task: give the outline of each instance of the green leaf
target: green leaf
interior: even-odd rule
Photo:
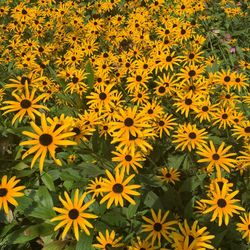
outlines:
[[[90,236],[87,235],[83,232],[81,232],[80,235],[79,240],[76,245],[76,250],[94,250],[93,245],[92,247],[93,236],[93,232],[90,233]]]
[[[201,174],[201,175],[189,177],[184,181],[179,190],[181,192],[193,192],[198,186],[202,185],[204,178],[205,180],[206,174]]]
[[[48,173],[44,173],[41,177],[42,180],[46,187],[51,191],[55,191],[55,188],[54,183],[52,178]]]
[[[159,198],[153,191],[149,191],[151,192],[148,192],[144,200],[144,203],[147,207],[152,208]]]
[[[184,154],[180,155],[170,155],[168,158],[168,163],[169,167],[172,167],[176,169],[180,168],[181,165],[185,159],[186,155],[187,154]]]
[[[56,214],[52,208],[49,208],[41,205],[39,206],[34,208],[28,215],[29,216],[42,219],[44,220],[49,219],[51,219],[56,216]]]
[[[114,210],[109,212],[103,215],[101,218],[102,221],[107,223],[107,225],[112,226],[121,226],[121,227],[126,225],[127,224],[126,219],[126,218],[122,216],[120,209],[116,211]]]
[[[45,206],[45,207],[52,208],[53,206],[53,201],[51,196],[48,190],[45,186],[40,186],[37,192],[37,195],[35,196],[35,200],[39,203]]]
[[[65,246],[67,242],[65,241],[54,241],[50,243],[45,245],[42,250],[60,250],[64,249]]]
[[[1,247],[1,244],[11,245],[14,244],[22,244],[28,242],[33,239],[41,236],[48,235],[53,232],[53,226],[45,223],[41,223],[43,224],[33,225],[28,227],[24,227],[17,230],[7,235],[1,243],[0,245]]]
[[[104,173],[104,170],[101,169],[95,164],[84,162],[83,162],[77,166],[82,167],[82,171],[81,172],[83,176],[87,176],[94,177],[98,176]]]
[[[135,205],[131,204],[126,208],[125,207],[125,212],[127,219],[131,219],[135,215],[140,204],[140,200],[139,199],[135,199],[136,203]]]
[[[89,88],[92,88],[94,81],[94,72],[92,68],[91,63],[88,61],[85,68],[86,73],[88,73],[87,77],[86,82]]]

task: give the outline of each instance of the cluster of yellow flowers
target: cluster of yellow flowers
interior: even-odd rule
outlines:
[[[50,220],[59,222],[55,227],[55,231],[65,227],[60,237],[65,238],[72,226],[76,240],[79,240],[79,226],[88,236],[93,226],[88,219],[99,219],[97,215],[84,211],[92,207],[92,203],[105,204],[107,209],[138,204],[140,195],[149,190],[139,177],[149,173],[163,186],[169,188],[185,179],[185,174],[192,172],[205,174],[207,186],[201,187],[203,194],[197,195],[194,207],[198,211],[194,215],[195,220],[192,224],[179,212],[160,209],[150,209],[152,219],[141,215],[142,228],[139,233],[146,234],[144,238],[134,232],[134,239],[127,247],[131,250],[152,250],[167,247],[178,250],[214,249],[211,242],[215,235],[210,235],[202,221],[198,222],[200,217],[212,212],[211,222],[218,219],[218,226],[228,225],[231,216],[246,211],[234,197],[240,192],[231,177],[232,173],[244,179],[250,165],[250,122],[248,117],[250,102],[248,74],[250,67],[244,55],[234,59],[235,67],[226,64],[224,53],[220,56],[213,54],[213,39],[220,41],[221,31],[209,26],[214,18],[207,14],[212,2],[194,0],[168,1],[160,0],[128,1],[114,0],[83,1],[27,0],[19,2],[8,0],[0,4],[0,36],[0,70],[4,69],[0,84],[0,102],[1,118],[14,128],[25,127],[20,135],[22,141],[19,145],[23,150],[21,158],[33,168],[37,163],[41,174],[58,165],[65,168],[81,163],[80,150],[82,146],[94,153],[93,138],[98,138],[97,147],[104,145],[110,150],[108,158],[110,165],[104,166],[103,174],[99,174],[84,187],[80,186],[70,193],[64,192],[65,199],[59,196],[63,208],[57,207],[52,208],[60,214]],[[9,211],[8,203],[17,206],[15,198],[23,195],[24,186],[15,186],[20,181],[13,177],[8,181],[5,174],[0,185],[0,206],[7,215]],[[98,232],[94,246],[98,249],[111,249],[125,246],[114,230]],[[217,5],[231,18],[245,16],[240,5],[232,1],[223,1]],[[185,156],[187,160],[193,163],[188,171],[168,164],[166,153]],[[250,213],[243,213],[237,228],[250,243]],[[168,148],[158,160],[152,159],[150,154],[162,144]],[[144,169],[147,162],[151,169]]]

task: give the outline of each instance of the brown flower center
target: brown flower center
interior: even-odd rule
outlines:
[[[132,160],[132,156],[130,155],[126,155],[125,158],[126,161],[130,162]]]
[[[187,105],[191,105],[192,104],[192,100],[189,98],[188,97],[185,101],[186,106]]]
[[[119,194],[123,192],[123,188],[124,189],[122,184],[118,183],[117,183],[115,184],[114,184],[112,189],[114,193],[118,193]]]
[[[68,214],[69,218],[73,220],[77,219],[79,215],[79,211],[76,209],[71,209]]]
[[[106,93],[102,92],[99,94],[99,98],[102,100],[105,100],[107,97]]]
[[[32,104],[30,100],[26,99],[24,99],[20,102],[20,106],[24,109],[27,109],[32,106],[30,105]]]
[[[6,188],[0,188],[0,197],[3,197],[7,195],[8,191]]]
[[[212,155],[212,159],[215,160],[219,160],[220,158],[219,154],[216,153]]]
[[[192,132],[189,133],[189,138],[191,139],[195,139],[196,137],[196,133]]]
[[[129,127],[133,126],[134,122],[132,118],[126,118],[124,121],[124,125],[128,127]]]
[[[162,229],[162,224],[160,223],[155,223],[154,226],[154,230],[158,232],[160,232]]]
[[[53,141],[53,137],[49,134],[43,134],[39,137],[39,141],[41,145],[45,146],[49,146]]]
[[[217,204],[220,208],[222,208],[226,207],[227,203],[225,199],[218,199]]]

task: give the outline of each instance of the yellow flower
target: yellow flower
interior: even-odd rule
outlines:
[[[166,240],[171,241],[169,237],[169,231],[167,230],[175,230],[175,228],[171,226],[178,223],[176,222],[178,221],[174,220],[166,221],[168,214],[169,216],[169,211],[166,211],[162,217],[162,212],[160,208],[157,216],[153,209],[151,209],[151,214],[153,218],[153,220],[150,219],[144,216],[141,217],[149,224],[145,225],[142,225],[142,232],[149,232],[148,237],[147,235],[146,240],[149,240],[151,237],[151,244],[154,245],[154,243],[157,239],[158,241],[158,246],[160,246],[162,237],[164,237]]]
[[[32,160],[31,164],[31,168],[33,167],[38,157],[40,157],[39,168],[41,173],[43,171],[43,167],[46,155],[48,151],[56,164],[61,166],[62,164],[60,160],[55,158],[55,151],[57,146],[61,146],[76,145],[77,143],[69,140],[65,140],[65,138],[75,135],[75,132],[71,132],[61,133],[68,126],[67,124],[63,125],[56,129],[57,122],[53,122],[49,127],[44,114],[42,114],[41,119],[41,124],[42,128],[40,128],[33,122],[30,123],[31,126],[36,133],[33,133],[28,131],[24,131],[21,133],[33,139],[26,141],[20,143],[21,146],[31,145],[32,147],[27,151],[23,154],[22,159],[26,158],[27,156],[36,152]]]
[[[113,230],[110,232],[106,229],[105,235],[101,233],[100,231],[98,236],[96,236],[96,238],[99,243],[97,244],[93,244],[94,247],[100,249],[106,250],[108,249],[119,248],[123,246],[124,244],[120,242],[122,238],[122,237],[115,238],[116,235],[114,230]]]
[[[225,225],[228,225],[229,221],[229,216],[233,217],[233,213],[240,214],[237,210],[241,211],[245,211],[245,209],[237,205],[234,204],[239,201],[241,200],[237,199],[232,199],[240,192],[237,190],[231,193],[228,193],[227,190],[228,190],[227,185],[224,184],[222,190],[220,190],[219,186],[216,182],[215,185],[215,191],[212,192],[212,196],[210,200],[202,199],[201,202],[205,203],[210,205],[210,207],[208,208],[203,212],[204,214],[209,213],[213,211],[213,215],[212,216],[211,221],[213,221],[218,217],[219,220],[218,223],[220,227],[222,225],[223,217],[224,219]]]
[[[87,235],[91,235],[90,234],[88,227],[93,228],[92,224],[88,222],[87,218],[88,219],[93,219],[99,217],[95,215],[90,213],[86,213],[85,211],[91,204],[95,202],[93,199],[84,204],[83,203],[85,198],[87,194],[86,192],[79,196],[79,189],[76,189],[73,200],[71,200],[71,199],[66,191],[64,193],[66,200],[62,199],[61,195],[60,197],[59,195],[59,200],[60,200],[64,207],[65,208],[52,207],[54,208],[52,209],[61,214],[51,219],[51,222],[57,221],[61,221],[54,229],[55,231],[64,226],[65,227],[62,234],[62,239],[64,239],[67,233],[72,226],[73,226],[75,238],[79,241],[79,227],[84,230],[84,231]]]
[[[241,222],[243,223],[237,223],[237,231],[241,232],[242,233],[242,237],[243,239],[246,238],[247,242],[250,243],[250,212],[246,213],[243,213],[244,217],[242,216],[240,216]]]
[[[114,202],[116,206],[118,206],[118,202],[122,208],[124,204],[124,203],[123,199],[127,200],[130,203],[134,205],[136,204],[135,201],[128,195],[133,195],[137,196],[141,194],[133,189],[137,189],[141,187],[140,185],[128,185],[129,182],[133,179],[135,175],[134,174],[129,176],[128,178],[124,180],[124,175],[125,169],[120,170],[122,171],[116,170],[115,174],[115,178],[108,170],[106,170],[106,174],[108,177],[108,179],[104,178],[102,186],[99,191],[102,192],[106,192],[107,194],[101,199],[100,204],[101,204],[108,200],[107,207],[108,209]]]
[[[11,205],[17,206],[18,204],[14,197],[20,197],[24,195],[22,192],[19,192],[25,188],[25,186],[19,186],[15,187],[20,180],[16,179],[16,178],[14,175],[8,182],[7,179],[7,175],[4,175],[1,180],[0,187],[0,209],[4,208],[4,211],[7,215],[9,212],[8,203],[13,204]]]
[[[46,97],[46,94],[42,94],[36,98],[35,97],[36,89],[32,89],[32,92],[30,93],[27,81],[25,84],[25,94],[22,93],[19,97],[17,94],[13,93],[12,94],[15,98],[18,101],[4,101],[3,104],[8,104],[8,105],[1,108],[1,110],[7,110],[2,114],[4,115],[11,112],[17,112],[13,118],[12,120],[12,124],[14,124],[17,119],[19,118],[19,122],[21,122],[23,118],[26,114],[34,121],[35,119],[35,114],[39,116],[41,116],[41,112],[36,109],[44,109],[49,110],[48,108],[42,105],[39,105],[36,103]]]

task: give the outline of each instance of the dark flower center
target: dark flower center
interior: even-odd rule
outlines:
[[[165,122],[161,120],[161,122],[160,120],[158,124],[160,125],[158,126],[164,126],[165,124]]]
[[[105,250],[111,250],[112,249],[112,245],[109,243],[105,245]]]
[[[222,208],[226,207],[227,203],[225,199],[218,199],[217,204],[220,208]]]
[[[192,100],[188,98],[185,100],[185,104],[187,105],[191,105],[192,104]]]
[[[222,119],[227,119],[228,117],[228,115],[224,113],[222,116]]]
[[[224,79],[225,82],[229,82],[230,81],[230,77],[228,76],[227,75]]]
[[[142,80],[142,77],[138,75],[137,77],[136,75],[136,81],[138,81],[138,82]]]
[[[41,145],[45,146],[49,146],[53,141],[53,137],[49,134],[43,134],[39,137],[39,141]]]
[[[148,112],[148,114],[153,114],[153,109],[149,109]]]
[[[225,97],[226,99],[230,99],[231,97],[231,95],[230,94],[226,94]]]
[[[73,220],[77,219],[79,215],[79,211],[76,209],[71,209],[68,214],[69,218]]]
[[[146,249],[142,247],[143,248],[138,249],[141,250],[146,250]]]
[[[134,122],[133,119],[129,118],[126,118],[124,121],[125,126],[129,127],[133,126]]]
[[[142,94],[140,92],[137,96],[138,98],[142,98]]]
[[[117,183],[115,184],[114,184],[112,189],[114,193],[119,193],[119,194],[123,192],[123,188],[124,189],[122,184],[118,183]]]
[[[245,133],[250,133],[250,126],[249,126],[244,129]]]
[[[212,159],[215,160],[219,160],[220,158],[219,154],[216,153],[212,155]]]
[[[250,223],[248,226],[248,230],[250,230]]]
[[[238,84],[241,80],[240,78],[236,78],[235,80]]]
[[[195,139],[196,137],[196,133],[192,132],[189,133],[189,138],[191,139]]]
[[[158,232],[162,230],[162,224],[160,223],[155,223],[154,226],[154,230]]]
[[[76,59],[75,55],[74,57],[73,55],[71,58],[72,61],[75,61]]]
[[[126,155],[125,158],[126,161],[130,162],[132,160],[132,156],[130,155]]]
[[[7,195],[8,191],[6,188],[0,188],[0,197],[3,197]]]
[[[171,56],[167,56],[166,59],[167,62],[171,62],[172,61],[172,57]]]
[[[24,109],[28,109],[31,105],[32,104],[30,100],[25,99],[20,102],[20,106]]]
[[[102,100],[105,100],[107,97],[106,93],[102,92],[99,94],[99,98]]]
[[[106,125],[104,126],[103,127],[104,130],[108,130],[108,126]]]
[[[73,132],[77,134],[75,135],[78,135],[82,132],[81,131],[78,127],[74,127],[72,131]]]
[[[102,186],[98,184],[97,186],[96,184],[96,189],[102,188],[100,187]]]
[[[171,174],[170,173],[166,173],[165,176],[165,177],[170,178],[171,178]]]
[[[28,13],[27,12],[24,8],[22,11],[23,16],[24,15]]]
[[[182,29],[181,32],[182,36],[183,35],[186,33],[186,30]]]
[[[79,80],[79,78],[74,76],[72,79],[72,81],[74,84],[78,82]]]
[[[165,87],[164,86],[160,86],[158,90],[160,94],[161,93],[164,93],[165,91]]]
[[[207,112],[209,110],[208,107],[209,106],[203,106],[202,109],[203,112]]]
[[[170,33],[171,32],[167,29],[166,28],[165,33],[166,35]]]
[[[189,54],[189,59],[193,59],[195,55],[192,53]]]
[[[188,74],[191,78],[192,77],[196,75],[196,72],[194,70],[190,70]]]

